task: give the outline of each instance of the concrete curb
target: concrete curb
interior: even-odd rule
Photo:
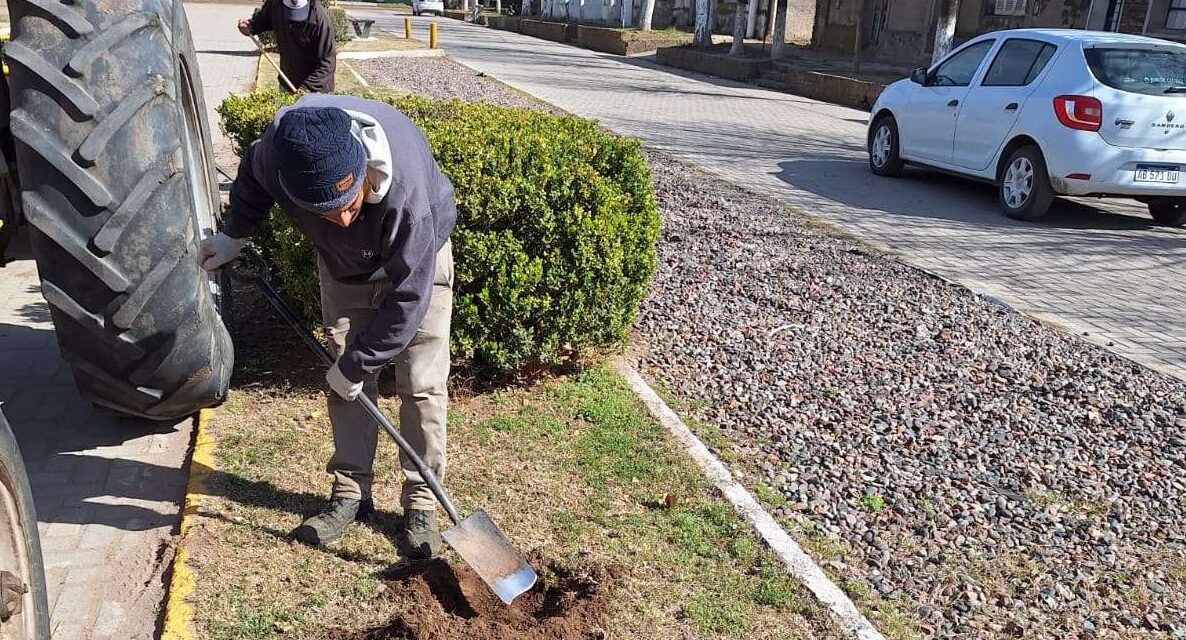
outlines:
[[[727,467],[716,458],[682,421],[678,415],[659,397],[638,372],[625,358],[614,358],[614,367],[625,379],[653,417],[666,427],[678,441],[686,453],[692,457],[704,475],[725,497],[739,514],[747,520],[771,549],[780,557],[789,573],[809,590],[828,610],[833,620],[851,636],[860,640],[885,640],[841,589],[830,580],[823,571],[760,504],[745,487],[735,481]]]
[[[166,599],[161,640],[191,640],[190,626],[194,613],[188,601],[194,587],[194,574],[187,564],[188,556],[186,545],[189,531],[198,514],[208,478],[213,466],[213,457],[215,442],[208,429],[212,411],[205,409],[200,411],[196,419],[193,451],[190,461],[190,472],[183,503],[179,537],[171,569],[172,574]]]

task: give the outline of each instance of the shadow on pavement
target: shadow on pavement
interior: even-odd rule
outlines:
[[[60,361],[52,330],[0,323],[0,401],[4,401],[4,412],[16,436],[30,479],[39,521],[46,523],[99,524],[130,532],[175,525],[176,513],[162,513],[146,503],[177,503],[183,495],[186,478],[185,470],[163,466],[148,461],[160,443],[153,436],[175,434],[178,424],[123,417],[94,408],[79,396],[68,367]],[[38,305],[25,306],[35,316]]]
[[[1056,198],[1048,216],[1037,222],[1019,222],[1005,217],[998,209],[996,188],[991,185],[937,172],[911,168],[901,179],[882,178],[872,174],[864,160],[807,157],[802,159],[780,162],[776,177],[790,186],[810,192],[850,207],[882,211],[895,216],[949,220],[974,223],[979,226],[1016,228],[1019,232],[1034,228],[1132,231],[1163,229],[1138,213],[1144,207],[1134,201],[1125,213],[1099,208],[1080,200]],[[1172,241],[1179,244],[1182,238],[1175,236]],[[868,188],[853,188],[863,184]]]

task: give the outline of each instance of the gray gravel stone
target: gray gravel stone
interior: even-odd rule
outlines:
[[[899,611],[919,612],[918,628],[923,636],[1072,637],[1084,632],[1083,620],[1093,616],[1094,633],[1128,633],[1154,622],[1180,628],[1186,618],[1186,552],[1183,548],[1186,473],[1176,449],[1186,411],[1186,385],[1112,355],[943,281],[830,235],[814,224],[775,205],[652,154],[657,194],[665,222],[655,283],[637,324],[647,349],[639,361],[646,375],[683,400],[688,417],[719,427],[770,486],[813,507],[792,516],[791,524],[829,532],[847,549],[845,574],[828,569],[836,580],[862,580],[891,597]],[[944,592],[952,575],[963,575],[975,585]],[[1139,604],[1141,615],[1094,617],[1097,612],[1122,612]],[[923,612],[938,611],[947,624],[934,625]],[[873,495],[882,497],[884,509],[869,509]]]
[[[719,428],[744,466],[744,482],[765,482],[789,500],[778,512],[796,530],[816,532],[799,538],[810,551],[822,535],[845,552],[823,563],[832,579],[862,583],[908,617],[919,636],[973,638],[1186,637],[1186,386],[1049,328],[993,302],[838,237],[805,218],[656,154],[648,155],[664,222],[655,281],[637,322],[641,369],[680,401],[683,415]],[[409,91],[450,98],[554,110],[448,59],[391,59],[359,63],[369,76]]]

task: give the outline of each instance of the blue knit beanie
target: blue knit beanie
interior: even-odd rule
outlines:
[[[302,107],[289,110],[280,120],[275,131],[273,143],[278,156],[279,174],[281,186],[287,195],[302,209],[318,214],[341,208],[354,201],[364,181],[367,159],[364,147],[351,133],[352,119],[344,110],[336,108]]]

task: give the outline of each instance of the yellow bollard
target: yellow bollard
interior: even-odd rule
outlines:
[[[429,45],[430,49],[436,49],[438,41],[437,28],[437,23],[433,22],[434,23],[430,23],[429,34]]]
[[[405,34],[405,39],[412,40],[412,23],[411,19],[406,17],[404,20]]]

